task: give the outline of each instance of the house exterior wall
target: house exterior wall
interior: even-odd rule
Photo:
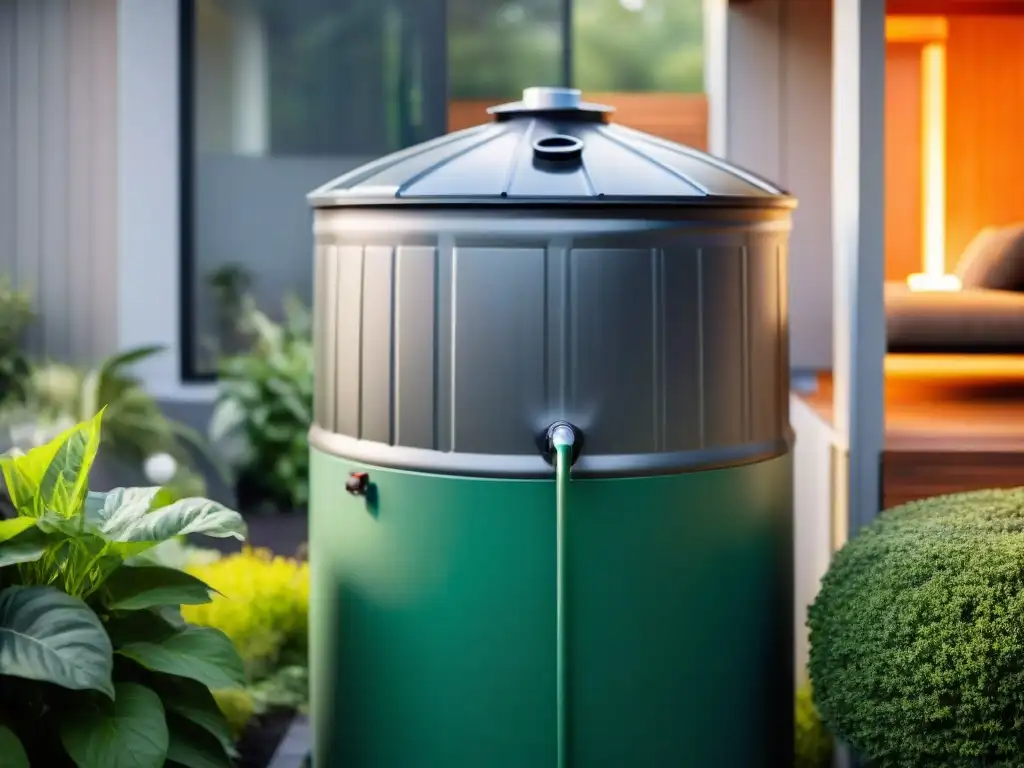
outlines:
[[[790,254],[790,305],[791,367],[796,370],[823,370],[832,366],[832,232],[831,209],[832,93],[832,3],[825,0],[757,0],[730,4],[727,17],[726,114],[725,156],[736,164],[766,176],[796,195],[800,203],[795,215]]]
[[[117,269],[117,0],[0,0],[0,274],[31,295],[40,318],[26,341],[33,354],[76,362],[89,362],[115,351],[118,342],[116,313]]]

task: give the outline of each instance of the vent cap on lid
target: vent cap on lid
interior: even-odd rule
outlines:
[[[610,122],[612,107],[584,102],[578,89],[537,87],[525,89],[522,100],[489,108],[493,122],[450,134],[397,152],[344,174],[311,193],[308,200],[316,207],[395,204],[438,204],[461,205],[495,203],[594,204],[660,204],[714,206],[794,207],[795,199],[774,185],[709,154]]]

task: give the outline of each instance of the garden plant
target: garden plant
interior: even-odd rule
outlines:
[[[816,705],[828,729],[874,768],[974,768],[978,766],[1023,767],[1024,757],[1024,489],[976,492],[929,499],[887,511],[853,538],[837,553],[809,615],[811,647],[810,668]]]
[[[308,475],[309,457],[307,434],[312,418],[313,390],[313,363],[311,318],[308,309],[293,297],[285,300],[285,321],[278,325],[257,308],[251,298],[246,298],[241,320],[242,328],[252,340],[251,351],[226,358],[221,362],[218,401],[210,425],[210,438],[236,470],[239,505],[248,510],[264,507],[282,511],[305,509],[309,495]]]
[[[237,513],[205,498],[172,499],[160,488],[118,488],[103,494],[88,491],[89,473],[100,445],[101,413],[27,453],[0,458],[0,467],[17,516],[0,522],[0,752],[5,767],[152,768],[175,766],[190,768],[230,767],[234,748],[231,731],[211,692],[244,684],[244,666],[230,639],[218,629],[190,625],[183,619],[180,606],[208,603],[212,588],[193,575],[146,560],[145,553],[164,541],[189,534],[244,539],[245,524]]]
[[[833,745],[831,737],[821,720],[813,701],[812,687],[808,681],[797,688],[795,706],[795,768],[828,768],[832,765]]]
[[[153,563],[186,570],[217,591],[209,603],[182,606],[182,615],[190,624],[213,627],[224,632],[236,646],[244,664],[246,682],[245,687],[215,690],[213,694],[229,725],[243,758],[262,765],[260,756],[273,754],[295,716],[308,714],[309,682],[307,638],[308,626],[309,566],[301,552],[292,558],[276,555],[268,550],[245,547],[239,553],[224,555],[214,549],[200,548],[175,539],[164,542],[148,552],[145,557]]]
[[[124,467],[139,468],[153,455],[166,454],[174,459],[175,473],[164,485],[181,497],[205,495],[206,486],[195,459],[201,457],[209,467],[226,479],[227,469],[201,433],[178,421],[166,417],[158,404],[131,372],[131,367],[164,352],[164,347],[154,345],[135,348],[110,356],[94,368],[82,368],[51,362],[36,365],[31,373],[21,422],[53,435],[105,408],[102,457]],[[13,433],[19,421],[9,417]]]

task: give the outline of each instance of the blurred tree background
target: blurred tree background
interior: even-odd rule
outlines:
[[[197,0],[197,79],[217,87],[216,77],[239,65],[231,48],[238,33],[259,27],[269,72],[271,152],[278,155],[378,154],[421,141],[443,131],[445,126],[428,124],[424,118],[424,100],[439,92],[423,85],[446,59],[449,100],[513,100],[530,85],[561,85],[564,38],[563,0]],[[702,0],[572,0],[573,86],[592,92],[701,92],[703,88]],[[220,84],[224,98],[212,97],[210,104],[234,99],[230,82]]]
[[[699,92],[703,90],[702,0],[573,0],[572,38],[574,86],[589,91],[662,92]],[[448,54],[450,97],[454,99],[514,98],[528,85],[560,85],[563,36],[560,0],[448,0]]]

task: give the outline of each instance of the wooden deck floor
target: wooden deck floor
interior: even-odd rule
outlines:
[[[887,508],[924,497],[984,488],[1024,486],[1024,359],[974,356],[891,356],[886,365],[886,431],[883,461],[883,506]],[[832,420],[832,383],[829,376],[821,376],[817,392],[800,396],[828,422]]]

